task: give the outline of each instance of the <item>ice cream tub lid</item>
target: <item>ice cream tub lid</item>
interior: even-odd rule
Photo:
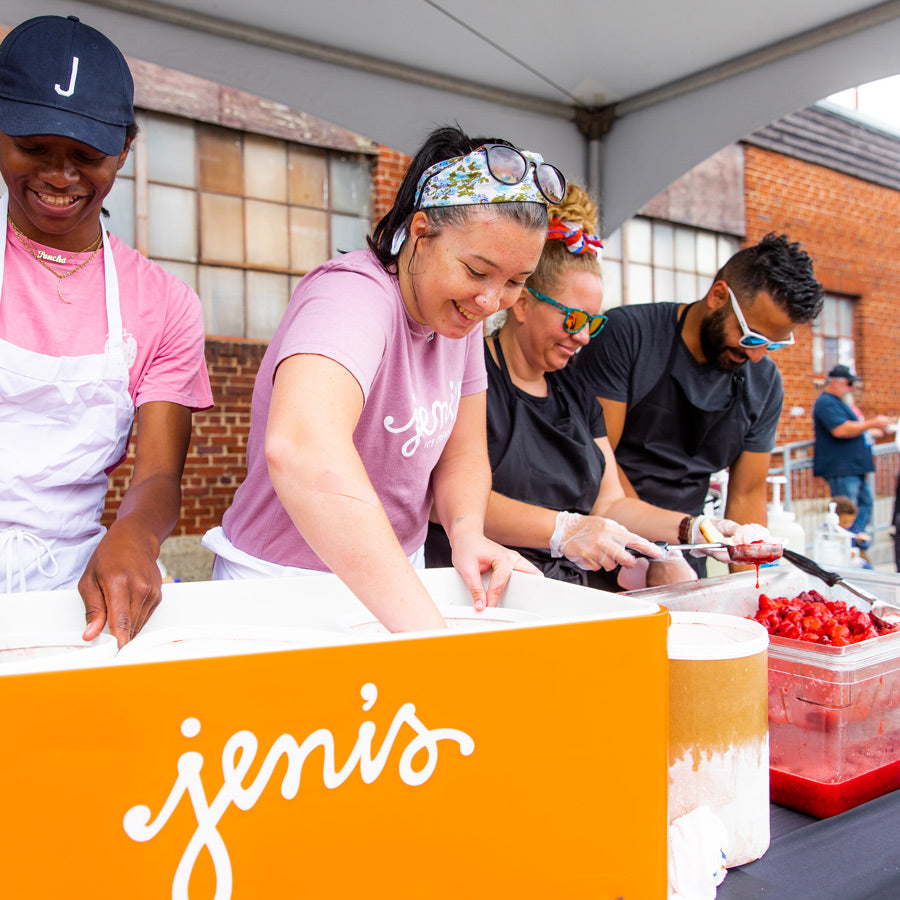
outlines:
[[[80,631],[52,631],[14,632],[0,635],[0,675],[20,674],[93,665],[114,659],[117,649],[117,640],[110,635],[103,633],[90,642],[83,642]]]
[[[769,644],[769,633],[760,623],[738,616],[723,614],[685,611],[687,612],[670,612],[671,621],[668,633],[668,656],[670,660],[713,660],[732,659],[751,656],[764,652]]]

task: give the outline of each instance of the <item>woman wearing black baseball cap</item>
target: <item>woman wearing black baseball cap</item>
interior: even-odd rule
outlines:
[[[40,16],[18,25],[0,44],[0,171],[8,191],[0,201],[0,216],[7,220],[6,238],[0,244],[0,560],[8,575],[0,590],[43,590],[78,586],[86,607],[88,641],[107,624],[121,646],[140,629],[160,599],[159,546],[175,525],[180,511],[180,481],[190,437],[192,410],[210,407],[212,399],[204,358],[204,337],[199,299],[191,289],[105,231],[100,218],[103,201],[125,161],[135,135],[132,76],[123,55],[104,35],[73,17]],[[100,524],[110,471],[124,459],[134,421],[137,425],[134,474],[109,531]]]

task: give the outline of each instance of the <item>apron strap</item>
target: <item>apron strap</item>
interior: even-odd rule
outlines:
[[[31,549],[38,571],[46,578],[53,578],[58,573],[58,564],[50,546],[44,539],[21,528],[12,526],[0,531],[0,553],[5,553],[6,583],[6,593],[13,593],[13,574],[17,564],[19,579],[19,591],[27,591],[25,571],[26,548]],[[44,568],[43,557],[48,559],[48,568]]]

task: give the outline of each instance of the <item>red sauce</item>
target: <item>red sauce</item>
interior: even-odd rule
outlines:
[[[759,540],[745,545],[736,545],[730,553],[731,561],[738,564],[753,564],[756,568],[757,579],[756,588],[759,589],[759,571],[760,565],[773,562],[782,557],[782,549],[780,545]],[[739,547],[741,552],[736,552]]]
[[[841,782],[827,783],[817,781],[774,768],[770,768],[770,797],[772,802],[821,818],[833,816],[896,789],[900,787],[900,759]]]

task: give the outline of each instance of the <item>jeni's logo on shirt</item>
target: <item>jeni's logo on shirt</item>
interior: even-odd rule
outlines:
[[[208,803],[201,775],[205,757],[195,750],[182,753],[177,762],[175,782],[154,818],[150,807],[143,805],[132,806],[124,815],[123,828],[128,837],[137,842],[146,842],[156,838],[185,797],[192,808],[197,827],[187,844],[174,874],[171,900],[189,900],[189,883],[201,851],[206,850],[213,864],[216,886],[214,900],[231,900],[233,877],[229,850],[217,826],[231,805],[242,811],[252,810],[272,778],[283,757],[287,764],[281,783],[281,796],[288,801],[298,795],[304,767],[309,757],[322,749],[322,782],[329,790],[341,786],[358,766],[361,780],[369,786],[381,775],[398,739],[408,739],[398,761],[398,776],[408,786],[419,787],[430,779],[438,763],[440,741],[455,741],[462,756],[472,755],[476,744],[466,732],[452,728],[429,728],[417,717],[415,704],[404,702],[396,712],[379,749],[375,753],[376,724],[365,720],[359,726],[357,739],[342,767],[338,770],[335,759],[336,738],[329,729],[321,728],[313,731],[300,744],[291,734],[283,734],[275,740],[249,784],[244,783],[256,760],[259,743],[254,733],[248,730],[238,731],[227,740],[221,754],[223,783],[217,794]],[[364,711],[370,710],[378,698],[377,686],[367,682],[361,689]],[[185,738],[194,739],[202,729],[200,721],[192,717],[182,721],[181,731]],[[421,752],[425,755],[418,766],[413,762]]]
[[[460,402],[462,382],[450,381],[447,400],[434,400],[430,407],[418,405],[415,396],[412,397],[412,412],[405,420],[405,424],[395,425],[396,417],[387,415],[383,421],[385,429],[394,434],[412,433],[402,446],[402,452],[405,457],[413,456],[422,445],[428,448],[439,442],[443,444],[449,435],[456,420]]]

